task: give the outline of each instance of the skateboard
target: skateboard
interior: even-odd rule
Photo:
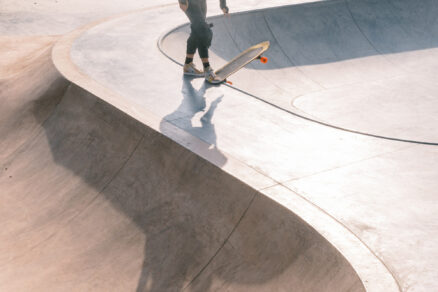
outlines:
[[[260,43],[249,48],[244,51],[237,56],[229,62],[215,72],[216,76],[216,79],[214,83],[222,83],[227,82],[225,83],[233,84],[227,80],[227,78],[254,60],[260,60],[260,62],[264,64],[268,62],[268,58],[263,56],[263,53],[267,51],[270,45],[269,40],[264,42]]]

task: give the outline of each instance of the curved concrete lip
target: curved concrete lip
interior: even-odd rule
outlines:
[[[412,6],[411,1],[382,1],[377,4],[366,1],[322,1],[239,13],[232,15],[227,22],[220,17],[209,18],[214,25],[215,40],[212,47],[214,62],[220,63],[233,57],[236,53],[260,41],[269,40],[273,46],[266,54],[270,59],[270,64],[260,65],[255,62],[231,78],[235,87],[255,97],[290,113],[334,128],[374,137],[398,141],[432,145],[437,145],[438,139],[434,126],[438,123],[436,74],[438,47],[437,37],[438,27],[431,22],[438,9],[431,1],[425,1],[420,8]],[[165,34],[159,42],[160,49],[170,58],[178,63],[182,60],[175,49],[184,43],[190,27],[182,25]]]
[[[53,50],[53,61],[57,68],[65,78],[90,92],[148,126],[165,135],[214,164],[221,166],[222,170],[227,172],[274,200],[278,202],[299,216],[319,232],[341,252],[352,265],[359,275],[368,291],[396,291],[400,290],[396,281],[385,265],[367,245],[357,237],[344,225],[320,208],[276,181],[224,151],[221,152],[227,157],[227,164],[222,166],[215,156],[210,156],[208,149],[212,145],[185,131],[169,121],[165,122],[166,127],[162,127],[163,121],[161,116],[148,108],[135,106],[124,96],[123,92],[117,92],[84,70],[83,64],[78,65],[72,56],[72,52],[77,52],[78,48],[74,48],[79,40],[94,30],[111,27],[125,22],[133,17],[138,17],[151,11],[159,11],[158,7],[144,10],[113,18],[87,26],[62,37]],[[154,45],[161,33],[156,33],[147,38],[151,41],[149,45],[155,47],[154,58],[161,54]],[[182,20],[177,18],[171,23],[167,23],[162,30],[167,29],[171,26],[176,24]],[[157,64],[170,68],[159,59]],[[232,95],[242,95],[238,91]]]

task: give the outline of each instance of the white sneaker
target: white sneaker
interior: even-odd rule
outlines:
[[[184,75],[194,76],[199,77],[203,77],[204,75],[204,73],[196,68],[193,62],[184,65],[183,68]]]
[[[213,84],[217,84],[222,82],[222,80],[219,80],[215,74],[213,69],[210,66],[204,69],[205,79],[208,82]]]

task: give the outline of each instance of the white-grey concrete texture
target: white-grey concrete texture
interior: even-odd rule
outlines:
[[[233,76],[234,87],[206,85],[202,79],[184,78],[181,73],[187,34],[186,18],[171,0],[145,4],[142,10],[113,17],[109,15],[142,7],[140,1],[98,3],[42,1],[35,8],[23,2],[1,1],[6,14],[0,17],[2,39],[0,81],[0,222],[0,290],[9,291],[433,291],[437,289],[438,246],[437,197],[438,159],[436,121],[438,86],[436,82],[437,25],[435,1],[294,1],[240,1],[236,4],[229,0],[230,9],[241,13],[209,19],[215,24],[211,63],[217,68],[243,49],[262,40],[271,40],[268,65],[253,63]],[[219,13],[216,1],[209,1],[209,13]],[[69,33],[62,36],[31,36]]]
[[[235,77],[238,82],[237,87],[281,107],[328,124],[364,133],[391,138],[438,144],[438,132],[432,125],[438,124],[438,101],[436,97],[438,28],[436,18],[438,7],[435,1],[358,1],[326,1],[322,3],[308,3],[245,13],[225,19],[221,17],[211,20],[215,25],[215,41],[212,50],[220,60],[228,60],[252,44],[266,40],[271,41],[271,49],[266,55],[271,61],[268,65],[253,63],[250,68],[258,71],[256,75],[250,69]],[[190,29],[188,25],[178,29],[163,40],[163,48],[174,60],[180,56],[178,43],[183,45]]]

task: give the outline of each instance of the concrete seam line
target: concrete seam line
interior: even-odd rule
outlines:
[[[243,212],[238,221],[225,239],[216,251],[207,262],[193,278],[182,290],[186,290],[202,273],[211,263],[216,257],[224,247],[240,224],[245,216],[252,205],[255,199],[255,198],[260,194],[256,191],[253,196],[245,210]]]

